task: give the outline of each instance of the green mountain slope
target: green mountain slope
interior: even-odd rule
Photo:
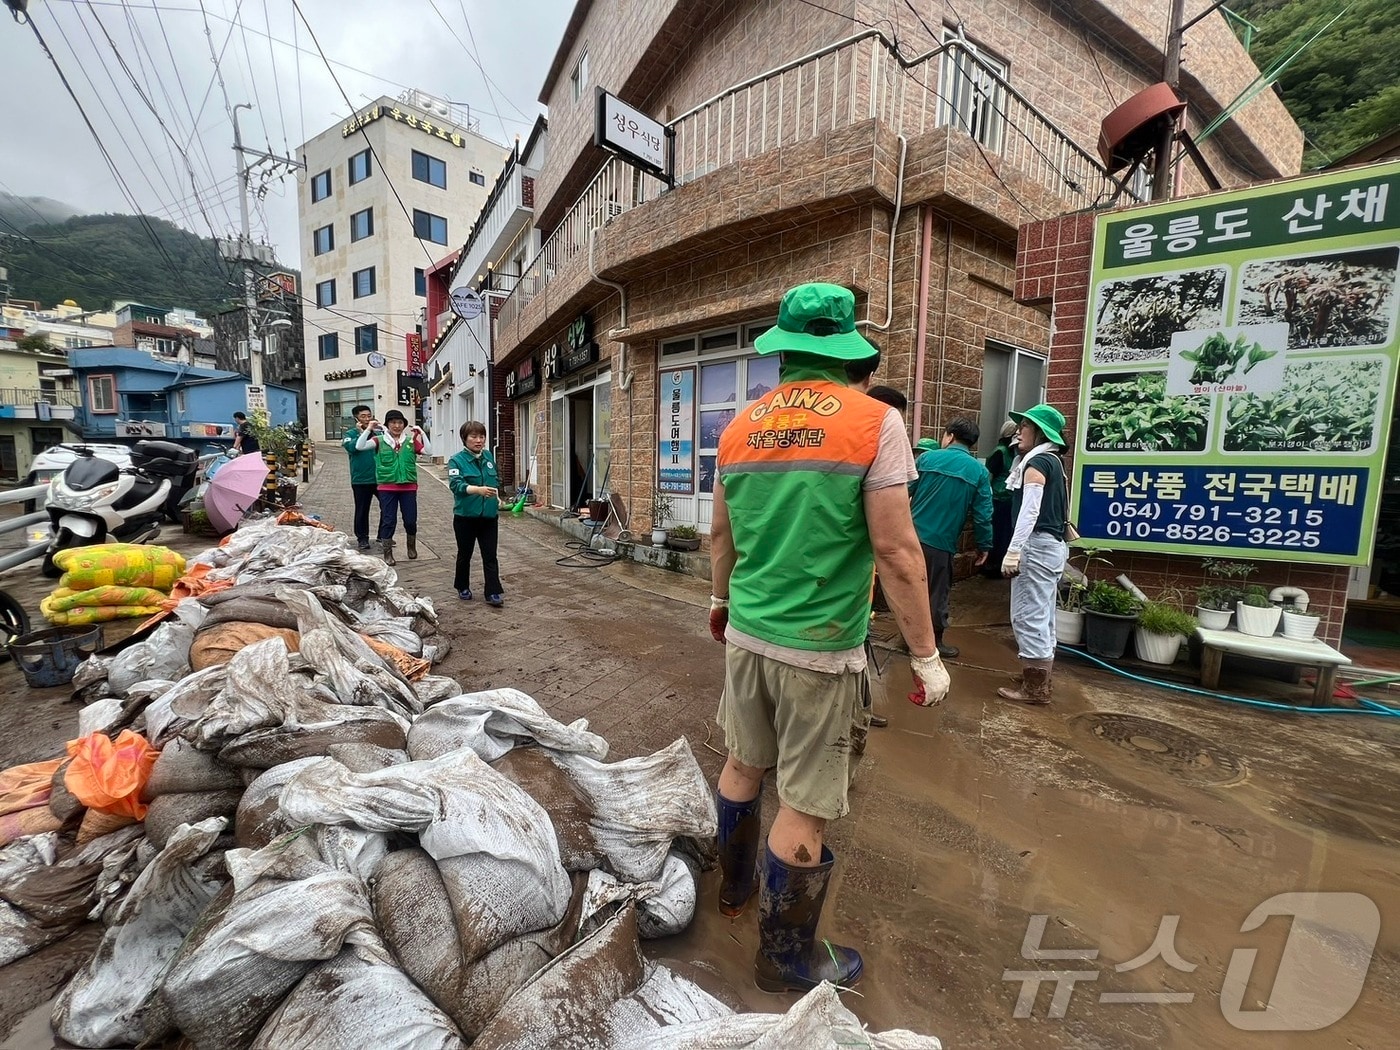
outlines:
[[[1278,83],[1286,106],[1309,138],[1303,168],[1316,168],[1400,126],[1400,3],[1395,0],[1231,0],[1229,7],[1259,27],[1250,53],[1262,70],[1320,29],[1332,16],[1345,8],[1345,13],[1285,70]]]
[[[79,214],[78,210],[58,201],[43,197],[21,197],[0,190],[0,228],[12,232],[16,228],[23,230],[32,224],[57,223]]]
[[[33,223],[20,234],[0,221],[0,266],[8,267],[12,298],[36,300],[47,307],[71,298],[87,309],[107,308],[114,299],[130,299],[161,307],[187,306],[207,313],[241,292],[237,276],[231,285],[228,265],[219,258],[216,243],[157,218],[146,219],[162,247],[158,250],[140,219],[129,214],[81,215],[55,224]]]

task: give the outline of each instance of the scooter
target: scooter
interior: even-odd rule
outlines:
[[[90,450],[80,448],[78,458],[50,482],[47,506],[51,522],[51,539],[42,561],[42,573],[51,578],[61,574],[53,558],[61,550],[108,542],[146,543],[158,537],[163,516],[177,522],[180,500],[193,488],[198,470],[197,451],[172,442],[151,440],[137,442],[132,449],[130,467],[121,468],[112,462],[95,457]]]
[[[29,633],[30,621],[22,605],[7,592],[0,590],[0,662],[8,658],[8,644]]]

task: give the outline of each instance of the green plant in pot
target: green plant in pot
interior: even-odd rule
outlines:
[[[1092,564],[1098,563],[1107,566],[1112,565],[1103,554],[1108,553],[1105,549],[1085,546],[1071,551],[1069,562],[1062,575],[1057,589],[1055,621],[1056,639],[1059,644],[1082,645],[1084,628],[1084,615],[1083,604],[1089,585],[1086,573]]]
[[[1091,654],[1109,659],[1120,659],[1124,654],[1142,604],[1128,591],[1106,580],[1098,580],[1088,587],[1083,603],[1085,614],[1085,642]]]
[[[1281,619],[1284,638],[1301,641],[1314,639],[1321,622],[1320,614],[1309,610],[1305,604],[1290,603],[1283,606]]]
[[[1241,633],[1261,637],[1270,637],[1277,630],[1282,612],[1282,608],[1271,601],[1267,590],[1259,585],[1249,585],[1236,608],[1237,626]]]
[[[1229,626],[1230,620],[1239,602],[1244,596],[1244,581],[1257,570],[1253,563],[1209,558],[1202,561],[1203,572],[1214,581],[1199,588],[1197,592],[1197,615],[1201,627],[1210,630],[1226,630]]]
[[[651,538],[653,546],[661,546],[665,544],[667,535],[666,522],[670,520],[673,512],[673,500],[670,494],[658,488],[653,491],[651,512],[652,526],[652,533]]]
[[[1182,642],[1196,630],[1197,619],[1175,605],[1165,601],[1145,602],[1139,615],[1135,636],[1135,647],[1139,658],[1147,662],[1168,665],[1174,663],[1179,653]]]
[[[670,547],[677,550],[691,551],[698,550],[700,545],[700,539],[698,531],[694,526],[686,525],[679,525],[668,529],[666,544]]]

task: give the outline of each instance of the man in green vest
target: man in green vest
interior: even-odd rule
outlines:
[[[926,598],[923,560],[911,519],[905,485],[916,475],[900,413],[848,386],[845,363],[869,359],[877,350],[856,331],[854,294],[834,284],[806,284],[792,289],[783,297],[777,324],[755,341],[758,354],[781,353],[780,385],[741,412],[720,436],[713,503],[711,634],[726,645],[726,678],[718,716],[729,753],[718,787],[721,912],[737,916],[758,889],[760,934],[754,979],[764,991],[808,990],[824,979],[847,987],[860,978],[864,966],[858,950],[815,940],[834,856],[824,841],[824,824],[845,814],[854,736],[869,724],[864,646],[871,604],[872,572],[876,569],[911,653],[916,703],[937,704],[950,684],[937,652]],[[761,787],[768,769],[775,769],[779,808],[759,862]]]
[[[370,551],[370,509],[375,500],[377,488],[375,454],[373,448],[361,449],[357,447],[358,439],[369,429],[373,416],[372,409],[365,405],[357,405],[352,412],[354,423],[344,434],[342,444],[348,456],[354,505],[353,525],[358,547],[362,551]]]

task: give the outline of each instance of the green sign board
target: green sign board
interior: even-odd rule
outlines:
[[[1368,563],[1382,492],[1400,340],[1400,165],[1390,163],[1100,216],[1096,222],[1075,457],[1074,515],[1084,540],[1119,549],[1333,564]]]

